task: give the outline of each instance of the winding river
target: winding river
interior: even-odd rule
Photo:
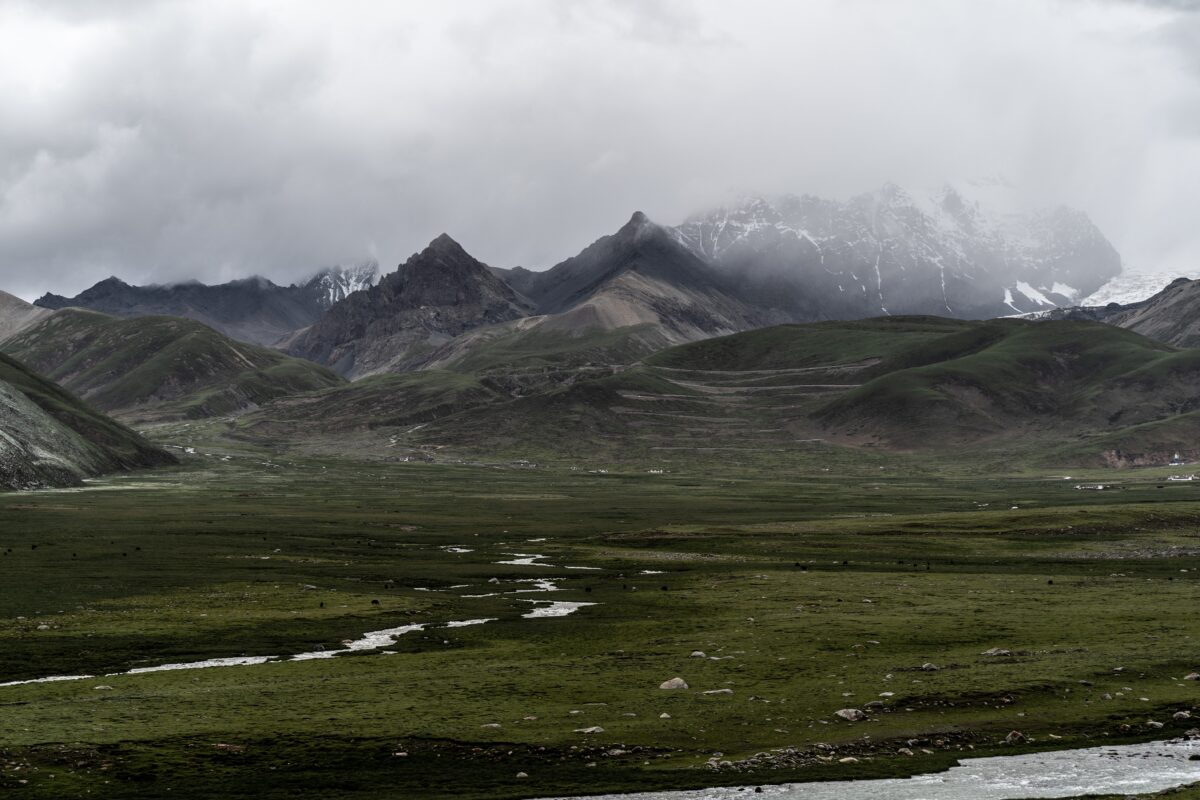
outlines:
[[[1065,798],[1091,794],[1129,795],[1156,792],[1200,782],[1200,759],[1200,740],[1174,740],[1143,744],[1100,747],[1031,754],[964,759],[948,771],[899,779],[819,782],[756,787],[748,786],[673,792],[659,792],[592,797],[587,800],[730,800],[752,796],[785,800],[1032,800],[1036,798]]]

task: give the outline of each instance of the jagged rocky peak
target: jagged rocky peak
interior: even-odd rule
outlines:
[[[473,257],[456,241],[446,233],[442,233],[430,242],[425,249],[411,257],[395,271],[381,281],[380,286],[393,300],[408,308],[427,306],[522,306],[523,302],[511,287],[496,275],[483,263]]]
[[[57,309],[73,305],[82,305],[89,301],[112,298],[123,294],[134,288],[116,276],[111,276],[98,282],[75,298],[70,298],[52,293],[46,293],[33,302],[35,306],[51,309]]]
[[[355,377],[389,369],[403,369],[409,358],[471,329],[524,317],[532,310],[532,304],[516,292],[486,265],[472,257],[451,237],[443,233],[373,286],[352,294],[329,308],[316,323],[286,344],[288,352],[329,365],[342,374]]]
[[[459,253],[466,254],[466,252],[457,241],[452,238],[448,233],[443,232],[433,239],[427,247],[428,250]]]
[[[618,234],[631,235],[635,236],[644,235],[651,232],[658,227],[649,218],[643,211],[635,211],[627,223],[619,229]]]
[[[729,281],[683,242],[675,230],[656,224],[641,212],[636,212],[616,232],[599,238],[578,254],[543,272],[514,275],[521,283],[521,291],[536,304],[537,313],[548,318],[539,324],[546,330],[580,333],[589,330],[644,326],[663,342],[687,341],[759,326],[776,319],[741,301],[733,292]]]
[[[1000,316],[1070,305],[1098,288],[1122,270],[1120,257],[1084,212],[1062,206],[1032,211],[1017,209],[993,187],[972,186],[965,191],[949,184],[929,193],[913,194],[893,183],[842,202],[811,196],[750,197],[732,205],[693,216],[677,228],[679,238],[698,254],[750,283],[770,279],[775,299],[799,319],[923,313],[970,317]],[[984,200],[971,196],[978,189]]]

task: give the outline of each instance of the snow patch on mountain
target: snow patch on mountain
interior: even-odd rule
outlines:
[[[1022,281],[1018,281],[1016,285],[1017,290],[1027,298],[1041,305],[1054,307],[1056,304],[1048,298],[1040,291],[1031,286],[1026,282]]]
[[[800,319],[924,313],[982,316],[1032,311],[1076,302],[1082,293],[1093,291],[1121,270],[1120,257],[1084,213],[1062,206],[1024,211],[1016,191],[999,181],[970,184],[969,191],[989,198],[986,204],[948,184],[932,192],[912,194],[893,184],[843,202],[810,196],[750,197],[730,206],[691,217],[676,229],[677,239],[703,258],[728,270],[747,282],[764,281],[771,287],[767,300],[784,304]]]
[[[1180,274],[1156,272],[1144,270],[1126,270],[1080,301],[1079,306],[1102,306],[1112,303],[1127,305],[1145,300],[1162,290],[1176,278],[1183,277],[1193,279],[1200,278],[1200,268]]]

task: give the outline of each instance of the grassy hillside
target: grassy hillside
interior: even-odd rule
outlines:
[[[971,440],[1022,443],[1032,449],[1075,442],[1068,452],[1090,452],[1094,458],[1164,463],[1175,450],[1198,455],[1191,436],[1162,435],[1178,424],[1180,434],[1192,428],[1182,420],[1200,404],[1200,351],[1180,351],[1128,331],[1088,322],[1025,322],[1009,320],[981,323],[971,332],[970,345],[961,352],[941,347],[951,342],[935,343],[934,349],[946,349],[941,359],[908,367],[909,353],[873,369],[880,375],[816,410],[812,416],[830,433],[901,447],[955,447]]]
[[[174,458],[122,425],[88,407],[75,397],[13,359],[0,354],[0,471],[0,488],[20,488],[29,486],[71,484],[81,478],[113,471],[174,463]]]
[[[455,371],[494,375],[553,371],[630,364],[662,347],[664,342],[651,325],[633,326],[610,331],[597,328],[572,332],[551,330],[543,326],[532,326],[523,321],[471,331],[426,356],[425,364]]]
[[[886,318],[865,321],[780,326],[668,348],[633,364],[555,361],[567,353],[548,339],[544,350],[516,345],[504,336],[471,353],[480,371],[431,370],[361,382],[345,388],[281,400],[243,418],[232,432],[275,447],[384,457],[417,452],[439,459],[523,459],[567,462],[578,467],[632,462],[670,469],[694,465],[782,468],[799,453],[821,453],[830,460],[871,459],[874,451],[934,452],[977,469],[1037,463],[1133,465],[1167,463],[1175,452],[1200,460],[1200,389],[1200,350],[1179,350],[1125,330],[1093,322],[1001,320],[979,322],[925,318]],[[584,339],[602,348],[607,338]]]
[[[974,323],[933,317],[887,317],[858,321],[781,325],[688,344],[664,350],[645,359],[647,364],[671,369],[744,371],[751,370],[790,369],[878,360],[895,355],[908,348],[926,347],[949,334],[973,329]]]
[[[177,317],[120,318],[78,309],[64,309],[1,344],[0,348],[57,381],[100,409],[135,418],[196,418],[226,414],[285,395],[337,386],[345,381],[327,369],[272,350],[235,341],[199,323]]]
[[[284,398],[273,403],[263,412],[245,416],[236,429],[240,437],[292,443],[322,435],[341,436],[348,432],[420,425],[502,399],[501,395],[471,376],[436,369],[400,375],[378,375],[332,389]]]

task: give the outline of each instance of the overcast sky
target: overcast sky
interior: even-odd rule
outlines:
[[[0,0],[0,287],[30,299],[48,289],[69,295],[112,273],[132,282],[227,279],[256,273],[287,282],[326,264],[374,255],[389,269],[444,230],[491,265],[547,267],[621,225],[636,208],[667,224],[741,194],[791,192],[843,197],[892,181],[910,187],[1001,173],[1036,204],[1067,203],[1087,210],[1132,265],[1180,273],[1200,268],[1200,8],[1187,0],[613,0],[177,1],[92,0]]]

